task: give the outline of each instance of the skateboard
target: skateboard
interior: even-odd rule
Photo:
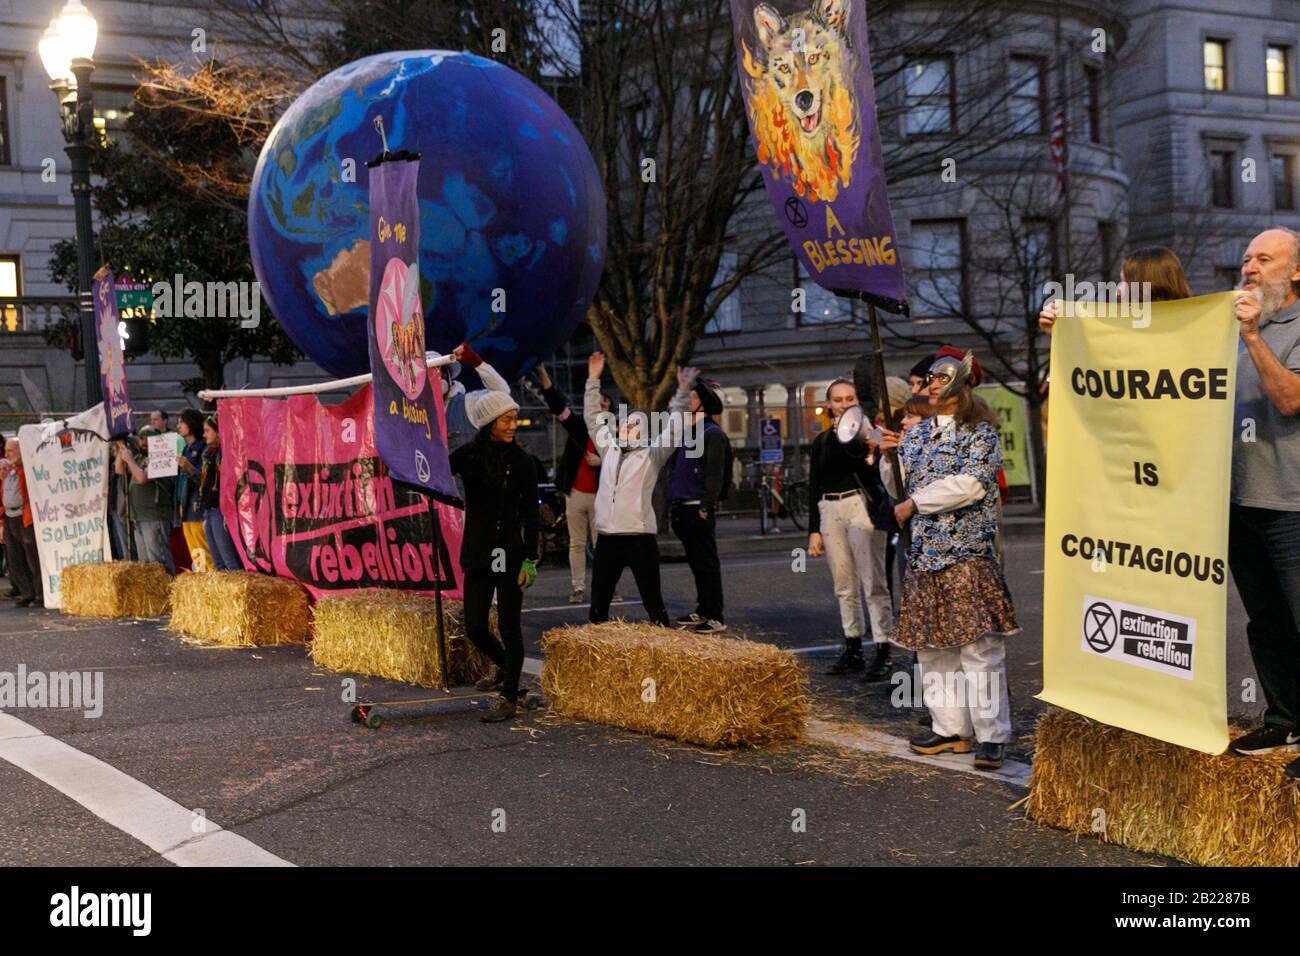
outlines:
[[[440,696],[434,697],[371,701],[358,703],[353,706],[350,716],[352,722],[362,724],[371,729],[378,729],[384,722],[384,716],[376,711],[377,708],[391,708],[422,704],[433,705],[452,702],[465,703],[475,706],[490,699],[496,694],[492,691],[484,692],[471,687],[453,689]],[[543,701],[536,693],[530,693],[522,706],[521,710],[534,710],[543,706]]]

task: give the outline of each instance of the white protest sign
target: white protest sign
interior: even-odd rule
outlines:
[[[163,477],[174,477],[178,474],[177,455],[177,446],[180,436],[172,431],[164,434],[147,437],[148,454],[147,477],[151,479]]]
[[[110,550],[107,512],[108,461],[107,425],[103,402],[63,422],[21,426],[19,438],[24,470],[32,508],[46,608],[59,608],[63,604],[59,585],[62,570],[70,565],[109,560]]]

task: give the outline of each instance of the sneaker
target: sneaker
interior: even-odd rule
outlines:
[[[585,592],[583,588],[579,587],[572,590],[567,603],[574,604],[581,604],[585,603]]]
[[[976,744],[974,764],[976,768],[993,770],[1000,768],[1004,762],[1005,752],[1005,743],[980,742]]]
[[[1230,752],[1240,755],[1257,755],[1290,748],[1300,743],[1300,733],[1272,724],[1265,725],[1233,741],[1229,747]]]
[[[489,710],[480,717],[481,721],[485,723],[501,722],[511,719],[516,715],[517,707],[516,703],[498,695],[494,700]]]
[[[697,613],[693,612],[675,619],[675,626],[682,628],[692,628],[704,622],[704,619]]]
[[[839,658],[826,672],[830,675],[836,676],[863,671],[866,665],[860,647],[846,647]]]
[[[499,690],[502,683],[502,669],[495,665],[492,665],[491,672],[486,676],[477,681],[475,685],[476,689],[485,692]]]
[[[13,602],[16,607],[27,607],[33,604],[34,600],[33,598],[18,598]]]
[[[909,745],[912,751],[919,754],[934,755],[948,752],[956,754],[965,754],[971,751],[971,739],[958,736],[940,736],[932,730],[911,738]]]
[[[701,623],[689,629],[694,633],[701,634],[713,634],[725,632],[727,628],[723,622],[712,619],[705,619]]]
[[[1289,778],[1295,780],[1300,780],[1300,757],[1285,766],[1283,773]]]

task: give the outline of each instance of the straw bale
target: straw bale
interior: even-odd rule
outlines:
[[[1285,752],[1255,757],[1208,755],[1093,721],[1071,712],[1052,709],[1039,720],[1027,812],[1037,820],[1075,834],[1100,836],[1103,840],[1205,866],[1300,866],[1300,787],[1283,775],[1282,768],[1297,755]]]
[[[183,573],[173,583],[170,629],[202,642],[228,646],[262,646],[305,642],[310,635],[311,617],[308,595],[300,583],[290,579],[250,573],[251,572],[223,572]]]
[[[130,561],[113,561],[98,563],[83,563],[67,567],[61,572],[62,612],[69,615],[97,617],[156,617],[167,613],[171,580],[162,564]]]
[[[311,650],[313,660],[322,667],[428,687],[441,688],[436,620],[436,599],[428,596],[391,590],[373,589],[321,597],[314,608],[315,634]],[[448,648],[450,682],[454,686],[471,684],[487,674],[492,663],[472,645],[465,634],[462,602],[443,599],[444,630]],[[496,609],[492,610],[488,625],[496,633]]]
[[[542,690],[554,714],[680,739],[705,746],[755,746],[774,741],[801,738],[808,710],[804,672],[793,655],[774,646],[741,639],[692,634],[643,623],[611,622],[554,628],[543,636]]]

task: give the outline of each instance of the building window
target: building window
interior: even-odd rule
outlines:
[[[1270,44],[1267,49],[1266,62],[1267,92],[1269,96],[1287,96],[1290,92],[1290,70],[1289,66],[1290,48],[1285,46]]]
[[[96,86],[94,93],[94,125],[107,140],[114,141],[120,140],[126,123],[134,111],[134,90],[130,88],[104,87]]]
[[[1207,91],[1223,91],[1228,88],[1227,77],[1227,55],[1228,44],[1227,40],[1207,39],[1203,46],[1204,86]]]
[[[1213,150],[1209,154],[1211,197],[1212,206],[1220,208],[1232,208],[1234,204],[1233,176],[1235,164],[1235,155],[1232,151]]]
[[[1273,203],[1276,210],[1292,210],[1296,208],[1294,187],[1295,183],[1295,167],[1296,157],[1292,155],[1273,155],[1270,160],[1273,195]]]
[[[0,77],[0,166],[10,166],[12,162],[10,151],[8,129],[9,129],[8,120],[7,94],[6,81],[5,77]]]
[[[737,286],[719,305],[705,327],[705,334],[736,331],[741,330],[740,290]],[[734,279],[737,263],[737,253],[724,253],[720,256],[718,269],[715,278],[715,288]]]
[[[0,298],[11,297],[17,297],[21,295],[21,271],[19,260],[16,256],[0,256]],[[0,328],[12,332],[17,330],[19,318],[17,308],[12,305],[4,306],[3,312],[0,316]]]
[[[801,261],[797,261],[796,276],[798,287],[804,291],[804,310],[802,314],[797,314],[797,322],[801,325],[815,325],[845,323],[852,320],[852,310],[850,302],[835,295],[816,283],[807,272]]]
[[[1092,143],[1102,143],[1101,92],[1101,82],[1102,72],[1100,68],[1085,65],[1085,103],[1089,127],[1089,138]]]
[[[1042,134],[1046,132],[1047,99],[1046,62],[1042,57],[1014,56],[1010,58],[1010,100],[1012,127],[1013,132],[1028,134]]]
[[[950,132],[954,129],[955,80],[952,68],[952,56],[939,55],[919,59],[909,64],[906,71],[906,92],[905,135],[911,136]]]
[[[920,317],[939,317],[961,315],[964,311],[965,269],[966,260],[963,222],[959,220],[918,220],[911,223],[910,253],[913,294],[913,315]]]

